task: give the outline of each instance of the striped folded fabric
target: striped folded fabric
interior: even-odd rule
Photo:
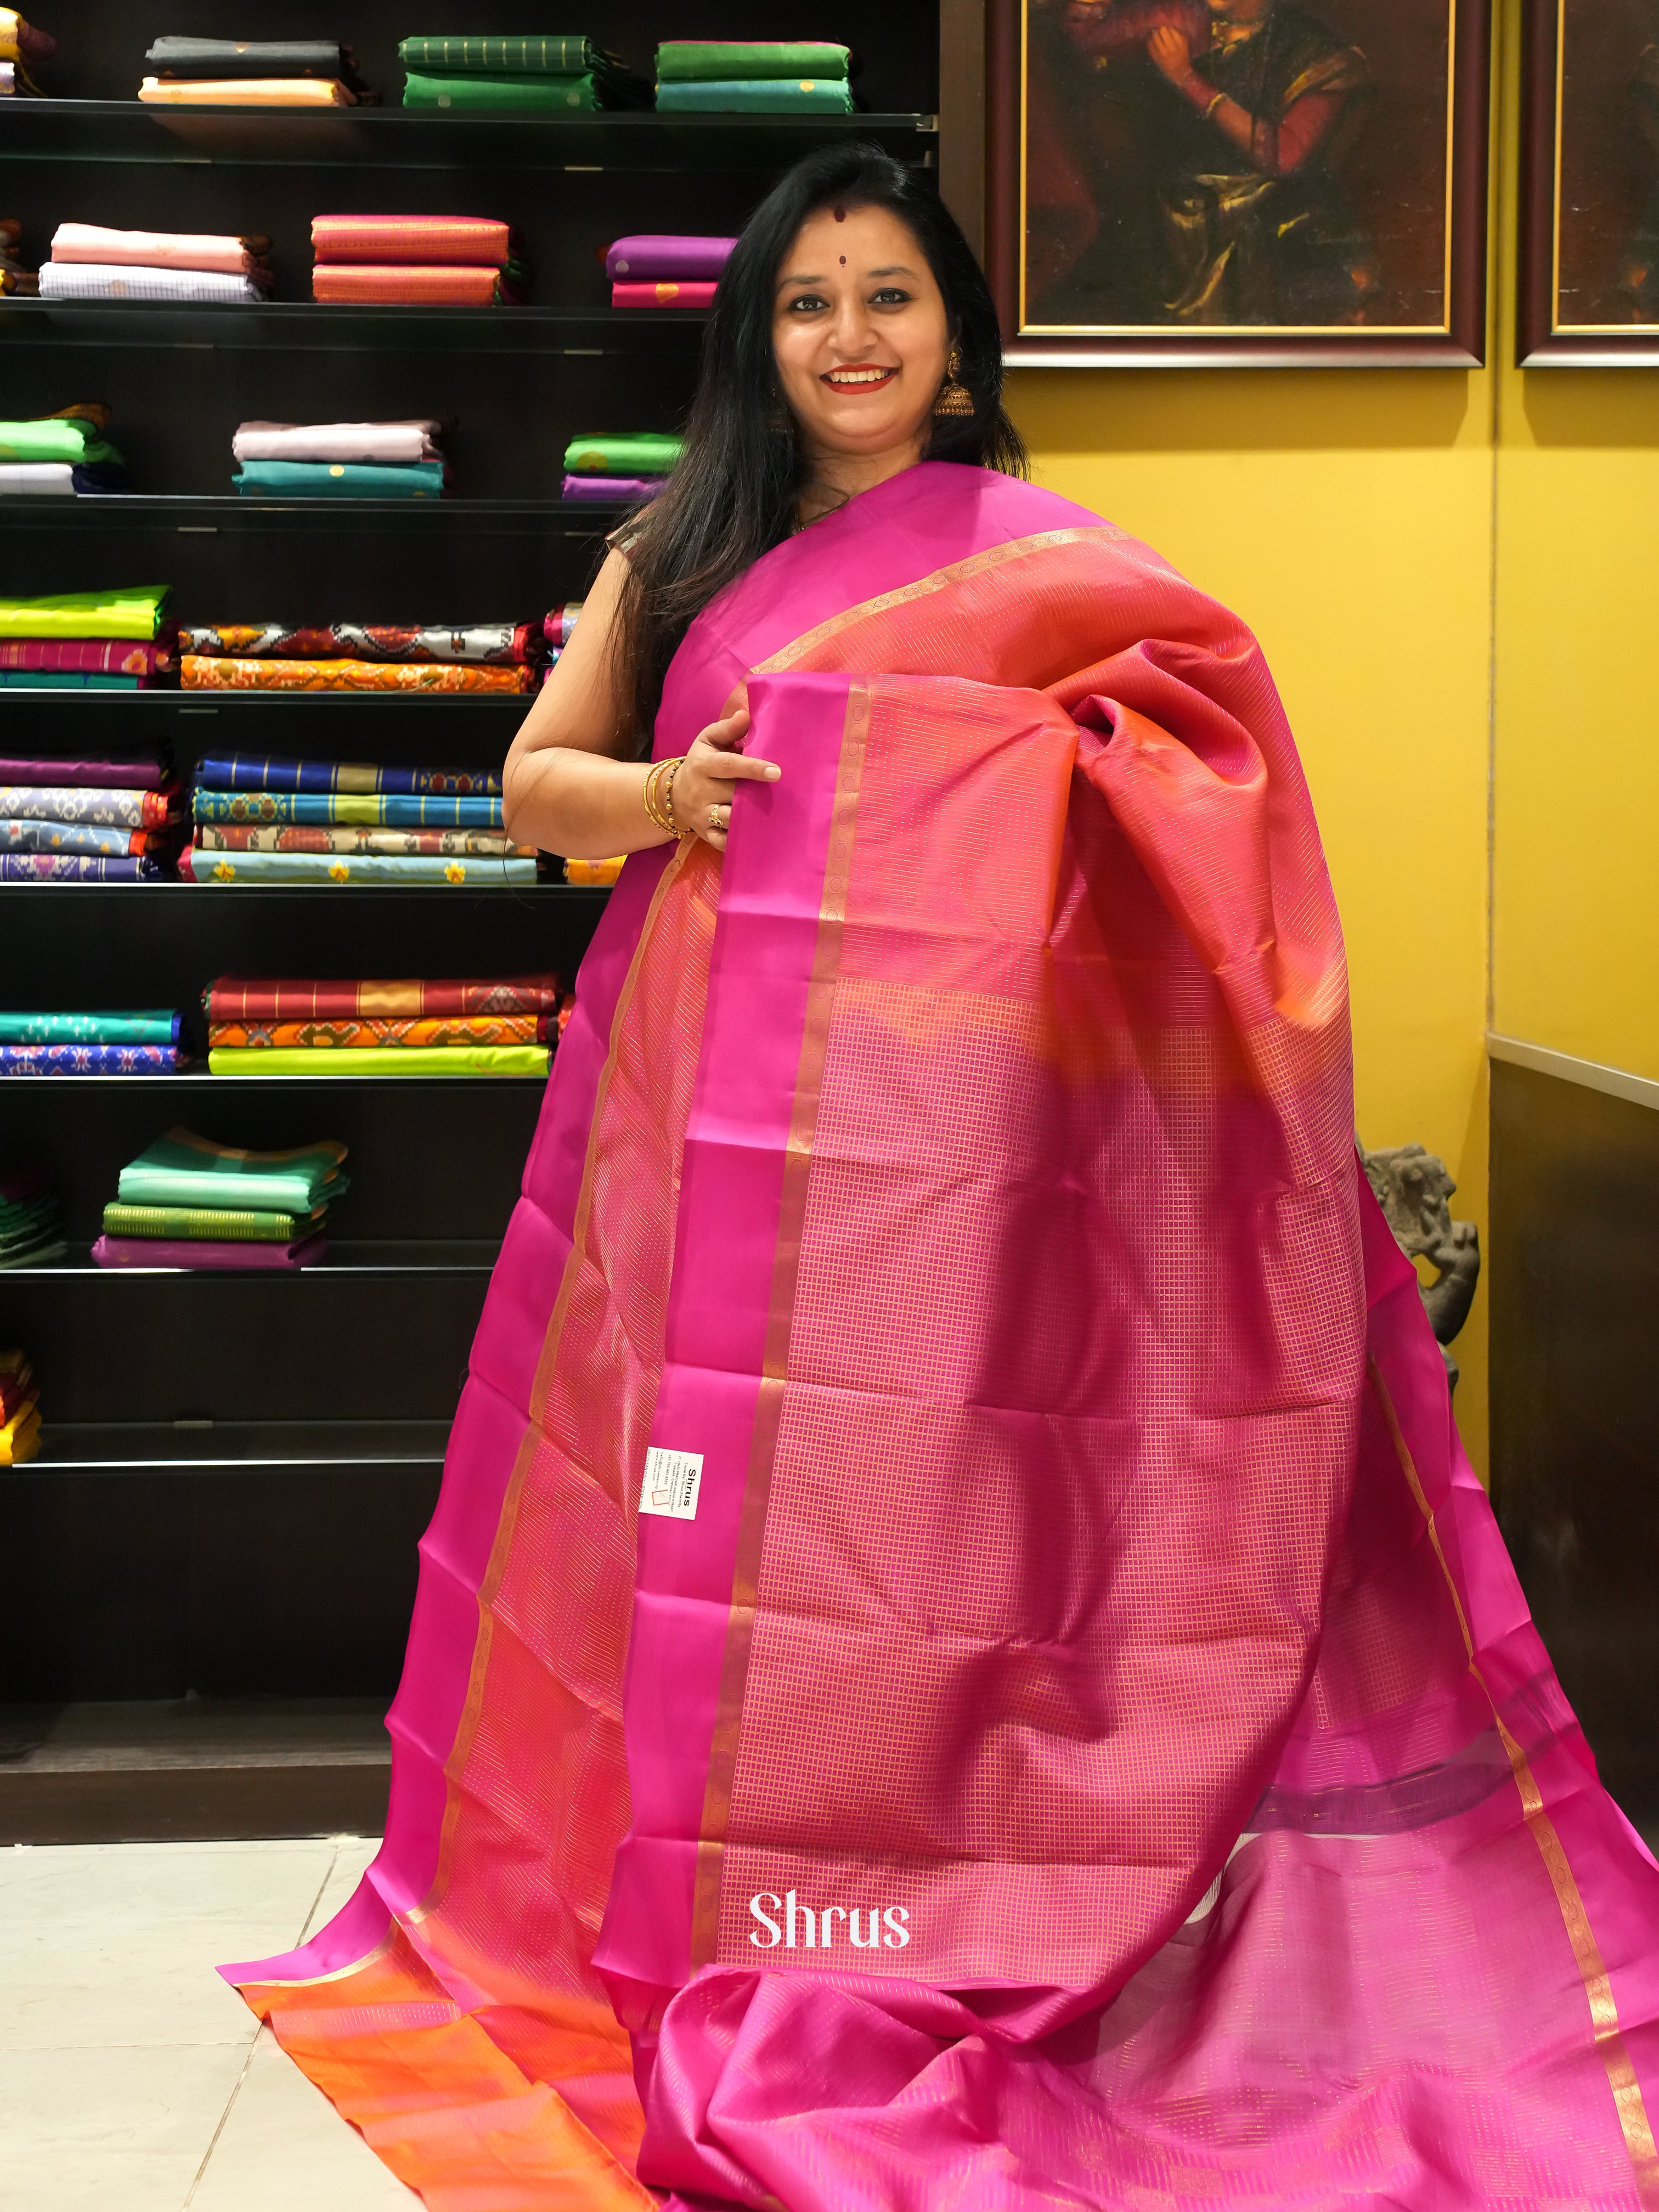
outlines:
[[[193,793],[193,811],[197,822],[327,823],[332,823],[399,828],[501,829],[502,799],[499,795],[460,795],[395,793],[316,793],[279,791],[221,791],[198,787]]]
[[[103,1231],[108,1237],[204,1240],[232,1243],[301,1243],[325,1223],[328,1209],[324,1204],[308,1213],[198,1206],[152,1205],[112,1200],[105,1205],[102,1220]]]
[[[501,796],[501,777],[489,771],[312,760],[235,753],[214,753],[204,756],[198,764],[197,787],[216,791],[261,791],[302,793],[398,793],[457,798]]]

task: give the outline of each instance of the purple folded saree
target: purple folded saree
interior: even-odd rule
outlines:
[[[769,554],[694,623],[669,672],[654,749],[677,754],[747,684],[753,753],[782,775],[739,789],[726,855],[694,843],[630,857],[592,940],[475,1346],[419,1577],[383,1850],[343,1911],[298,1952],[227,1969],[298,2062],[428,2203],[854,2212],[1156,2212],[1200,2203],[1219,2212],[1650,2212],[1656,2199],[1650,2099],[1659,2087],[1659,1868],[1602,1790],[1461,1446],[1419,1290],[1358,1170],[1341,933],[1304,781],[1272,677],[1245,627],[1117,529],[1048,492],[931,463],[887,481]]]
[[[153,757],[137,757],[120,759],[67,759],[37,757],[0,757],[0,784],[15,784],[153,790],[161,786],[168,774]]]
[[[736,243],[734,237],[646,234],[628,235],[615,240],[605,253],[606,276],[612,282],[703,282],[718,280]]]
[[[653,500],[661,489],[666,477],[575,474],[564,476],[562,495],[565,501],[636,505]]]
[[[157,1238],[133,1238],[101,1236],[91,1248],[91,1258],[100,1267],[118,1268],[291,1271],[318,1264],[327,1254],[327,1236],[319,1233],[291,1244]]]

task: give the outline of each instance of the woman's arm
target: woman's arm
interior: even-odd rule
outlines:
[[[562,855],[599,860],[658,846],[669,840],[646,812],[643,792],[650,763],[625,757],[632,748],[627,708],[617,680],[612,638],[626,568],[626,556],[613,549],[600,568],[569,644],[550,675],[508,752],[503,778],[505,829],[514,841]],[[748,727],[747,710],[740,704],[697,737],[672,785],[675,823],[723,849],[729,812],[714,827],[709,808],[729,805],[736,779],[776,780],[775,766],[744,758],[739,749]]]

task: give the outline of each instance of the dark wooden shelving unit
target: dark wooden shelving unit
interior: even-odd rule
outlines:
[[[0,303],[1,412],[24,416],[106,398],[135,489],[125,498],[6,501],[0,507],[0,591],[28,593],[165,580],[184,622],[525,619],[583,594],[617,509],[560,501],[563,447],[584,430],[678,428],[694,380],[704,316],[611,312],[601,260],[611,239],[633,230],[736,231],[779,170],[812,146],[862,138],[932,169],[939,146],[939,9],[735,0],[714,13],[655,0],[599,0],[585,27],[643,68],[662,37],[841,38],[864,58],[856,117],[441,116],[402,111],[396,41],[411,29],[499,32],[495,0],[451,0],[434,20],[387,0],[356,0],[338,21],[386,106],[335,112],[155,109],[135,100],[153,33],[226,35],[218,0],[179,0],[162,24],[119,0],[57,0],[46,100],[10,102],[0,142],[0,212],[21,219],[25,255],[43,260],[59,221],[270,236],[277,296],[257,307],[137,301]],[[380,1720],[398,1674],[417,1565],[466,1359],[542,1101],[538,1080],[308,1077],[224,1079],[195,1070],[173,1077],[15,1080],[0,1091],[0,1158],[41,1158],[59,1184],[70,1249],[58,1263],[0,1273],[0,1341],[27,1346],[43,1387],[44,1450],[0,1477],[0,1842],[373,1829],[383,1814],[389,1753]],[[169,1003],[190,1008],[216,973],[362,975],[574,971],[604,911],[605,893],[545,882],[528,888],[0,884],[9,1001],[43,1008]],[[524,699],[4,690],[7,750],[69,756],[161,739],[185,775],[210,747],[434,765],[498,763],[527,708]],[[172,1124],[258,1148],[339,1136],[350,1153],[326,1262],[299,1274],[96,1269],[87,1255],[123,1163]],[[324,307],[310,301],[311,216],[337,211],[473,213],[514,222],[533,275],[528,306],[487,309]],[[234,495],[230,437],[240,419],[329,420],[441,415],[455,495],[441,501],[275,501]],[[287,9],[248,0],[237,37],[291,36]]]

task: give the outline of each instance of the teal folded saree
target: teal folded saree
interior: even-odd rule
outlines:
[[[379,499],[436,499],[443,495],[444,465],[441,462],[390,465],[252,460],[240,464],[234,483],[242,496],[339,497]]]
[[[659,111],[669,112],[853,112],[851,89],[844,79],[757,79],[659,82],[656,104]]]
[[[612,104],[603,99],[599,81],[592,72],[575,76],[458,72],[439,76],[410,71],[406,76],[403,101],[405,107],[502,113],[552,113],[592,112]]]
[[[217,1145],[177,1127],[151,1144],[120,1172],[117,1194],[123,1204],[221,1207],[307,1214],[341,1194],[349,1185],[337,1170],[347,1154],[345,1146],[333,1139],[283,1152],[252,1152]]]

